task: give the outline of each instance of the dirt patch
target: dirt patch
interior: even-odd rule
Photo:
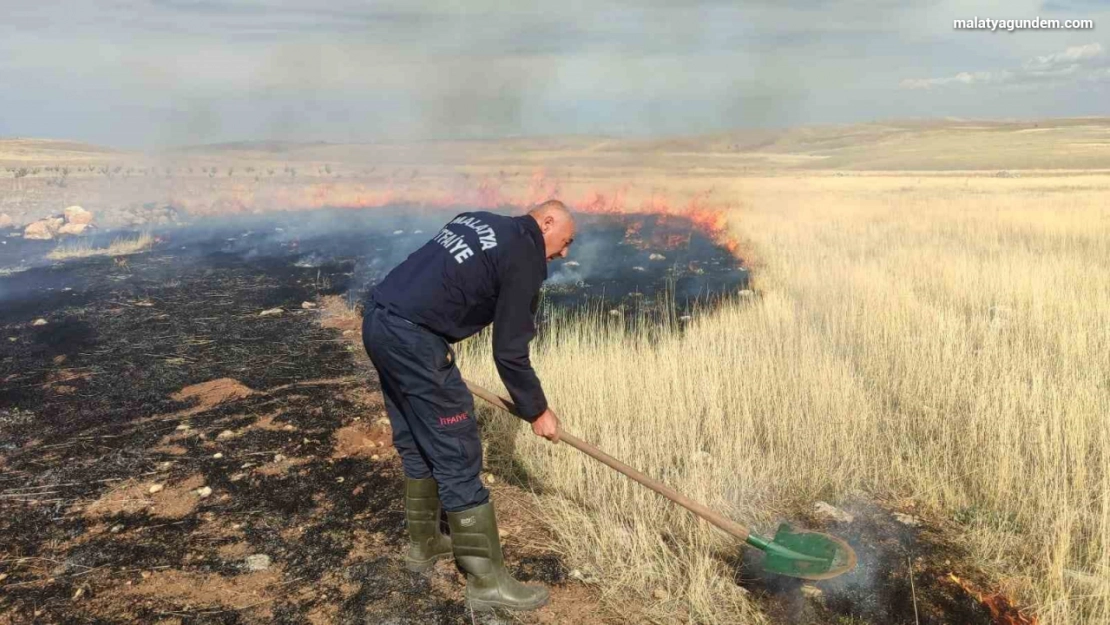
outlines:
[[[91,521],[119,515],[132,515],[147,510],[152,516],[169,519],[178,519],[183,518],[192,512],[201,499],[195,491],[205,485],[205,478],[200,474],[191,476],[180,482],[164,486],[155,493],[150,493],[151,487],[161,483],[154,481],[139,481],[131,480],[114,487],[106,492],[98,499],[84,508],[81,513]]]
[[[189,452],[186,448],[176,445],[159,445],[150,449],[152,453],[176,456],[181,456],[185,455]]]
[[[392,450],[389,433],[379,428],[372,427],[361,420],[337,430],[334,437],[335,443],[332,458],[364,457],[369,458],[376,456],[382,457]]]
[[[50,372],[47,377],[47,382],[43,387],[67,382],[86,381],[93,377],[93,372],[86,368],[66,368],[64,369],[58,369]],[[55,365],[60,363],[55,361]]]
[[[175,401],[185,402],[195,400],[199,403],[195,408],[207,409],[226,402],[242,399],[251,395],[253,391],[238,381],[230,378],[221,378],[197,384],[188,386],[170,396]]]
[[[160,492],[153,495],[154,503],[152,514],[159,517],[173,519],[183,518],[192,513],[200,503],[201,498],[195,491],[205,485],[206,481],[203,475],[193,475],[181,482],[167,486]]]
[[[103,516],[111,516],[117,514],[132,514],[148,508],[153,504],[147,494],[150,483],[142,483],[128,482],[115,487],[84,508],[84,516],[90,518],[99,518]]]
[[[245,428],[249,430],[278,431],[296,431],[297,427],[289,423],[280,423],[274,422],[284,414],[280,411],[276,411],[262,416],[253,424]]]
[[[269,604],[277,597],[281,587],[282,575],[279,567],[272,567],[268,570],[232,576],[176,570],[167,570],[150,573],[144,576],[139,583],[112,589],[97,598],[96,603],[110,610],[113,603],[117,605],[133,598],[154,599],[160,601],[168,600],[187,606],[186,611],[194,613],[211,613],[238,612],[240,616],[254,622],[267,622],[273,615]]]
[[[252,553],[251,544],[244,542],[236,542],[220,546],[217,551],[221,557],[230,560],[235,560],[244,558]]]
[[[552,624],[575,623],[579,625],[596,624],[608,622],[636,622],[635,609],[628,609],[619,620],[604,618],[599,610],[600,592],[584,586],[575,584],[568,584],[551,587],[551,598],[548,606],[536,614],[536,623]]]
[[[86,518],[94,519],[121,514],[132,514],[151,507],[153,502],[147,493],[152,483],[128,481],[109,490],[98,499],[84,508],[83,512]]]
[[[352,537],[352,548],[348,554],[347,561],[353,563],[370,557],[374,554],[379,553],[385,548],[389,547],[389,538],[381,531],[373,532],[359,528],[354,530]]]
[[[270,477],[285,475],[290,469],[308,464],[313,460],[310,458],[283,458],[279,460],[273,460],[254,469],[254,472],[259,475]]]
[[[347,394],[351,400],[359,404],[367,410],[369,416],[373,416],[377,418],[385,417],[384,401],[381,392],[369,388],[369,380],[366,380],[367,384],[363,386],[358,386],[347,390]],[[365,351],[358,352],[361,356],[365,357]],[[358,349],[363,349],[360,343]]]

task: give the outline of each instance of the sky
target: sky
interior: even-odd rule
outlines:
[[[587,1],[470,0],[466,2],[317,0],[0,0],[0,137],[62,138],[133,148],[254,140],[370,142],[574,134],[641,136],[712,133],[724,130],[917,118],[1022,119],[1110,115],[1110,0],[903,0]],[[1091,19],[1096,27],[1086,30],[957,30],[953,19]]]

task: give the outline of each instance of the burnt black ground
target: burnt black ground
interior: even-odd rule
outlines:
[[[4,335],[0,363],[0,430],[7,460],[0,487],[15,494],[51,491],[50,495],[7,496],[0,522],[0,551],[10,557],[31,558],[49,555],[51,541],[68,541],[86,532],[88,520],[65,512],[72,502],[95,500],[114,480],[154,474],[167,483],[199,471],[213,489],[230,494],[228,501],[206,503],[183,521],[168,524],[143,514],[118,514],[107,522],[122,529],[81,544],[50,566],[55,584],[19,586],[41,574],[30,569],[10,566],[0,610],[24,619],[41,609],[43,622],[150,622],[165,613],[198,613],[195,607],[147,602],[129,607],[116,617],[87,614],[70,597],[91,577],[69,577],[93,568],[150,570],[161,566],[234,575],[238,566],[215,555],[218,543],[203,545],[193,539],[205,512],[242,524],[253,552],[265,553],[284,568],[284,578],[311,585],[326,572],[338,570],[351,547],[348,529],[360,513],[375,512],[356,524],[369,531],[382,531],[394,546],[401,546],[400,478],[390,465],[352,459],[328,463],[332,433],[361,412],[332,387],[307,385],[252,397],[191,417],[192,428],[212,433],[246,424],[277,405],[283,409],[282,422],[298,428],[295,434],[256,430],[226,444],[225,459],[217,460],[192,437],[183,443],[190,450],[180,458],[149,451],[179,423],[143,420],[186,408],[168,397],[183,386],[230,376],[259,391],[298,381],[358,374],[359,366],[348,350],[304,313],[260,318],[259,311],[279,305],[296,310],[302,301],[345,288],[340,265],[300,269],[279,258],[246,258],[224,252],[188,257],[155,253],[131,257],[125,269],[106,258],[34,268],[12,276],[27,284],[56,285],[42,297],[27,297],[0,312]],[[396,612],[425,622],[462,623],[463,606],[437,600],[421,577],[402,572],[394,561],[369,561],[344,569],[343,576],[363,588],[341,611],[357,622],[385,597],[403,607]],[[249,452],[314,457],[294,473],[233,482],[229,479]],[[65,383],[77,391],[61,398],[43,386],[58,368],[91,374]],[[272,606],[276,622],[301,622],[311,603],[278,601]],[[237,622],[238,613],[199,613],[191,622]],[[282,528],[307,525],[306,538],[294,542],[281,538]],[[321,274],[334,280],[330,289],[316,289]],[[40,316],[49,323],[37,328],[28,322]],[[157,469],[167,459],[175,463],[167,472]],[[365,485],[359,495],[351,495],[355,484]],[[112,579],[97,578],[95,584],[108,585]],[[53,360],[65,356],[60,368]]]
[[[395,464],[356,457],[332,459],[335,432],[366,410],[349,399],[349,391],[370,387],[373,377],[335,330],[323,329],[300,303],[336,293],[355,301],[392,266],[439,229],[446,214],[397,211],[326,211],[259,216],[162,231],[153,251],[116,260],[106,256],[52,263],[45,256],[56,244],[0,237],[0,362],[0,572],[4,575],[0,614],[15,622],[124,623],[174,617],[190,623],[249,622],[248,613],[230,610],[215,597],[198,605],[169,598],[112,598],[112,610],[88,610],[100,595],[142,580],[141,572],[171,570],[234,577],[242,573],[242,559],[221,556],[220,548],[237,541],[249,543],[249,552],[268,554],[288,591],[267,606],[274,623],[300,623],[347,587],[342,603],[328,614],[339,622],[460,623],[471,620],[459,598],[430,590],[428,578],[403,571],[399,557],[404,543],[400,474]],[[546,311],[590,303],[648,310],[663,289],[677,299],[703,298],[715,289],[746,286],[746,275],[729,255],[683,223],[658,223],[650,216],[636,239],[626,238],[627,220],[601,218],[583,225],[576,250],[579,266],[554,266]],[[90,520],[75,510],[129,479],[172,484],[199,473],[216,494],[181,519],[165,520],[143,511]],[[258,393],[182,418],[168,417],[192,406],[170,398],[185,386],[230,377]],[[565,583],[565,570],[557,558],[529,556],[515,564],[519,578]],[[222,430],[243,428],[280,408],[276,425],[296,429],[252,429],[218,446],[224,458],[214,459],[210,443]],[[243,471],[244,462],[263,463],[276,454],[308,461],[276,476]],[[350,556],[358,549],[351,528],[384,537],[383,555]],[[184,421],[192,430],[174,444],[186,448],[182,456],[156,449]],[[665,238],[686,234],[685,247],[661,251],[669,260],[650,260]],[[101,232],[92,243],[101,247],[122,233]],[[213,534],[213,527],[239,526],[235,537]],[[274,306],[287,311],[279,316],[258,316]]]
[[[180,442],[189,450],[180,458],[150,451],[181,422],[148,419],[189,407],[169,398],[183,386],[229,376],[260,392],[298,381],[362,375],[368,385],[371,378],[333,331],[321,329],[299,303],[323,295],[347,291],[350,263],[338,262],[297,268],[294,256],[249,255],[218,249],[190,255],[160,251],[130,257],[125,268],[107,257],[34,267],[5,278],[10,296],[0,311],[0,442],[6,461],[1,470],[0,571],[8,574],[0,600],[0,612],[19,622],[71,622],[151,622],[166,614],[183,614],[188,622],[239,622],[240,614],[160,602],[138,602],[113,615],[88,614],[71,598],[82,585],[92,585],[84,597],[158,567],[232,575],[239,573],[238,563],[218,556],[220,542],[202,543],[195,538],[207,515],[241,524],[252,552],[268,554],[291,583],[289,595],[333,571],[360,588],[339,610],[340,622],[362,622],[371,614],[394,616],[404,622],[469,623],[461,604],[428,592],[428,579],[402,571],[398,559],[378,558],[343,567],[352,546],[350,527],[385,534],[392,551],[402,552],[401,478],[392,464],[349,458],[329,463],[333,433],[361,412],[334,386],[310,384],[256,395],[190,417],[190,426],[210,439],[220,431],[245,426],[278,405],[283,411],[280,423],[295,426],[297,432],[255,430],[221,445],[226,458],[216,460],[196,436]],[[226,501],[204,502],[193,515],[171,523],[142,514],[118,514],[105,522],[119,530],[92,539],[39,567],[14,566],[15,558],[55,558],[54,546],[84,535],[91,522],[67,511],[73,503],[93,501],[117,480],[150,475],[168,484],[199,471],[214,490],[231,495]],[[260,453],[314,458],[288,474],[231,481],[244,459]],[[279,599],[272,606],[275,622],[302,622],[314,603]],[[59,369],[88,375],[64,382],[75,392],[60,397],[47,384]],[[259,318],[259,311],[281,305],[291,313]],[[282,532],[304,526],[303,538],[289,541]],[[31,583],[46,572],[56,580],[47,586]],[[49,321],[44,327],[31,325],[36,317]],[[175,463],[167,471],[158,468],[167,459]],[[85,575],[100,566],[105,574]]]

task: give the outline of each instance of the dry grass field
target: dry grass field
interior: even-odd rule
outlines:
[[[1110,175],[1078,177],[969,178],[961,177],[785,177],[738,180],[723,195],[735,200],[729,224],[750,241],[761,261],[758,302],[740,300],[699,318],[685,334],[650,340],[634,331],[615,330],[599,320],[554,328],[532,357],[565,427],[696,498],[767,531],[778,517],[825,499],[836,502],[857,496],[893,502],[947,522],[998,582],[1049,624],[1110,622],[1110,499]],[[728,541],[711,527],[578,453],[539,441],[511,421],[497,421],[516,432],[516,459],[543,488],[542,506],[574,565],[598,569],[613,601],[635,597],[648,600],[660,586],[699,622],[761,622],[714,552]],[[460,360],[465,374],[499,389],[485,340],[474,340]],[[667,602],[655,602],[663,619]]]
[[[106,247],[101,248],[95,247],[86,239],[80,239],[61,244],[47,255],[49,259],[56,260],[63,260],[77,258],[86,258],[94,256],[107,256],[120,257],[145,251],[150,249],[154,242],[154,237],[148,233],[143,233],[133,236],[117,237]]]

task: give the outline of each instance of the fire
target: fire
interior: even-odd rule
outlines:
[[[983,594],[978,592],[970,583],[949,572],[948,579],[988,608],[991,614],[992,622],[996,625],[1037,625],[1038,621],[1035,617],[1026,615],[1011,603],[1009,599],[1000,593]]]
[[[457,207],[496,209],[508,207],[528,207],[549,199],[561,199],[577,211],[595,214],[657,216],[657,224],[665,224],[671,218],[684,219],[735,256],[741,247],[729,230],[729,205],[711,201],[712,189],[697,193],[684,202],[676,202],[658,190],[653,190],[637,204],[628,200],[633,185],[626,183],[607,189],[589,189],[580,193],[565,191],[562,183],[542,169],[536,169],[526,183],[517,185],[517,191],[507,188],[508,179],[502,171],[500,176],[473,176],[460,174],[450,181],[422,182],[415,177],[392,177],[377,187],[354,181],[297,182],[293,180],[252,185],[239,184],[229,189],[212,190],[207,194],[184,189],[177,190],[170,202],[196,214],[221,214],[267,210],[297,210],[341,207],[354,208],[372,208],[401,204],[447,209]],[[643,242],[639,230],[628,233],[627,241],[640,246],[673,249],[689,244],[689,233],[682,235],[663,227],[662,234]]]
[[[643,221],[634,221],[627,226],[624,237],[624,243],[640,247],[644,245],[640,234],[643,227],[645,225]]]

